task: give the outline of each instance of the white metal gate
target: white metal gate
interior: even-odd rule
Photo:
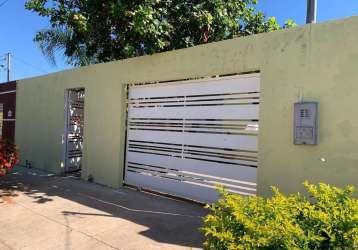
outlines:
[[[256,182],[258,147],[260,84],[259,74],[212,78],[203,80],[141,85],[134,85],[129,88],[128,109],[128,126],[125,183],[144,188],[204,202],[213,202],[219,197],[216,188],[217,184],[225,187],[228,191],[244,195],[256,195]]]
[[[82,164],[83,137],[84,123],[84,109],[85,89],[81,88],[77,89],[70,89],[66,91],[66,109],[65,142],[65,172],[70,172],[77,171],[81,170]]]

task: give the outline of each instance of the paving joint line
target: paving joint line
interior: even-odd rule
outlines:
[[[60,225],[64,226],[69,229],[76,232],[80,233],[90,238],[107,246],[117,250],[122,250],[119,248],[115,247],[112,245],[91,235],[87,233],[76,229],[71,227],[71,226],[65,224],[49,217],[41,214],[26,206],[18,202],[13,202],[16,204],[30,211],[35,214],[53,222]]]

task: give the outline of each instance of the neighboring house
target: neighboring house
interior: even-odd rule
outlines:
[[[16,107],[16,81],[9,82],[0,84],[0,138],[4,140],[9,140],[13,142],[15,138],[15,125],[16,117],[15,119]]]

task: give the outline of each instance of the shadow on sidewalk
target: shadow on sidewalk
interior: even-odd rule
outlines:
[[[69,211],[64,207],[62,213],[65,217],[74,216],[95,216],[118,217],[146,227],[149,229],[138,233],[158,242],[191,247],[202,247],[203,237],[199,230],[202,224],[202,217],[206,215],[206,210],[199,205],[150,194],[135,191],[127,188],[113,189],[90,183],[84,181],[74,177],[63,177],[50,174],[37,170],[16,167],[10,175],[0,178],[0,198],[4,203],[7,200],[15,199],[19,192],[27,196],[32,198],[34,203],[43,204],[48,203],[53,201],[55,197],[60,197],[86,206],[100,211],[107,214],[95,213],[83,213],[76,211]]]

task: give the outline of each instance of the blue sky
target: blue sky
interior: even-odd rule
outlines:
[[[71,67],[66,65],[63,59],[59,58],[57,66],[53,66],[48,63],[39,50],[37,46],[33,41],[33,37],[37,31],[48,26],[47,20],[38,16],[34,13],[25,10],[24,7],[25,0],[8,0],[8,2],[0,8],[0,64],[5,62],[1,60],[5,53],[10,52],[14,55],[13,66],[13,79],[20,79],[62,70]],[[264,12],[269,16],[276,16],[280,23],[289,18],[293,19],[299,24],[304,24],[306,11],[306,0],[259,0],[258,9]],[[318,0],[318,22],[346,17],[354,15],[358,15],[358,0]],[[6,80],[6,72],[0,68],[0,83]],[[1,3],[5,0],[0,0]]]

